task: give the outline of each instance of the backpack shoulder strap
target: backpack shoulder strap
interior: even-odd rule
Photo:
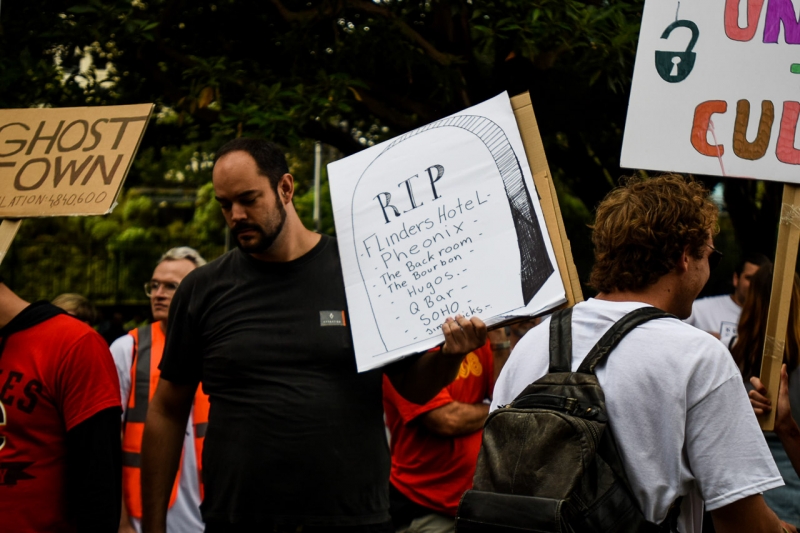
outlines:
[[[631,311],[613,325],[602,337],[592,349],[579,367],[578,372],[594,374],[596,366],[603,361],[608,354],[613,350],[626,334],[639,325],[650,320],[658,318],[676,318],[675,316],[657,308],[648,306]]]
[[[571,372],[572,352],[572,342],[571,327],[572,307],[555,312],[551,317],[549,343],[550,361],[549,373],[566,372]]]

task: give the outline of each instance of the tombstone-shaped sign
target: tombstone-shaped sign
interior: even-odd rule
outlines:
[[[564,301],[564,292],[514,116],[506,93],[482,104],[433,123],[329,165],[332,200],[347,293],[349,311],[359,369],[366,370],[437,345],[442,341],[441,324],[450,315],[478,316],[491,325],[511,317],[538,314]]]

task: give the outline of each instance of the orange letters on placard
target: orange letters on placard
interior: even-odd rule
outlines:
[[[696,107],[691,135],[691,141],[692,145],[697,151],[703,155],[715,157],[724,155],[724,147],[721,145],[710,145],[707,141],[707,134],[711,117],[714,113],[725,113],[727,110],[727,102],[719,100],[714,100],[701,103]]]

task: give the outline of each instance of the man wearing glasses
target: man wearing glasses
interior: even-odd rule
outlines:
[[[630,331],[595,371],[604,394],[609,424],[630,488],[646,520],[660,525],[670,516],[673,503],[679,507],[677,532],[701,533],[704,507],[710,512],[717,533],[752,532],[781,532],[781,524],[760,493],[784,484],[750,406],[739,370],[727,350],[710,336],[678,320],[689,316],[695,299],[707,281],[718,256],[711,239],[717,224],[717,210],[702,185],[673,174],[646,180],[631,179],[610,193],[598,207],[592,237],[596,259],[588,282],[599,294],[573,307],[570,324],[571,368],[575,372],[597,341],[625,314],[649,305],[676,316],[652,320]],[[531,383],[549,372],[550,319],[521,338],[495,386],[492,409],[510,403]]]
[[[145,293],[150,299],[154,323],[131,331],[113,343],[111,349],[119,378],[123,411],[123,504],[119,529],[120,533],[140,532],[142,512],[140,477],[140,455],[143,430],[148,405],[155,391],[160,376],[159,365],[163,352],[170,304],[178,285],[189,272],[206,263],[197,251],[188,247],[178,247],[169,250],[160,259],[151,278],[145,285]],[[202,499],[201,464],[200,460],[208,413],[208,399],[198,387],[184,438],[181,466],[171,490],[167,524],[169,532],[203,532],[204,526],[198,507]]]

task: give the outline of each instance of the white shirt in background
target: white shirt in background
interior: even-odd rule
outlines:
[[[684,321],[701,330],[718,334],[721,342],[730,350],[730,342],[737,334],[737,328],[741,313],[741,308],[730,295],[719,295],[696,300],[693,305],[692,315]]]

